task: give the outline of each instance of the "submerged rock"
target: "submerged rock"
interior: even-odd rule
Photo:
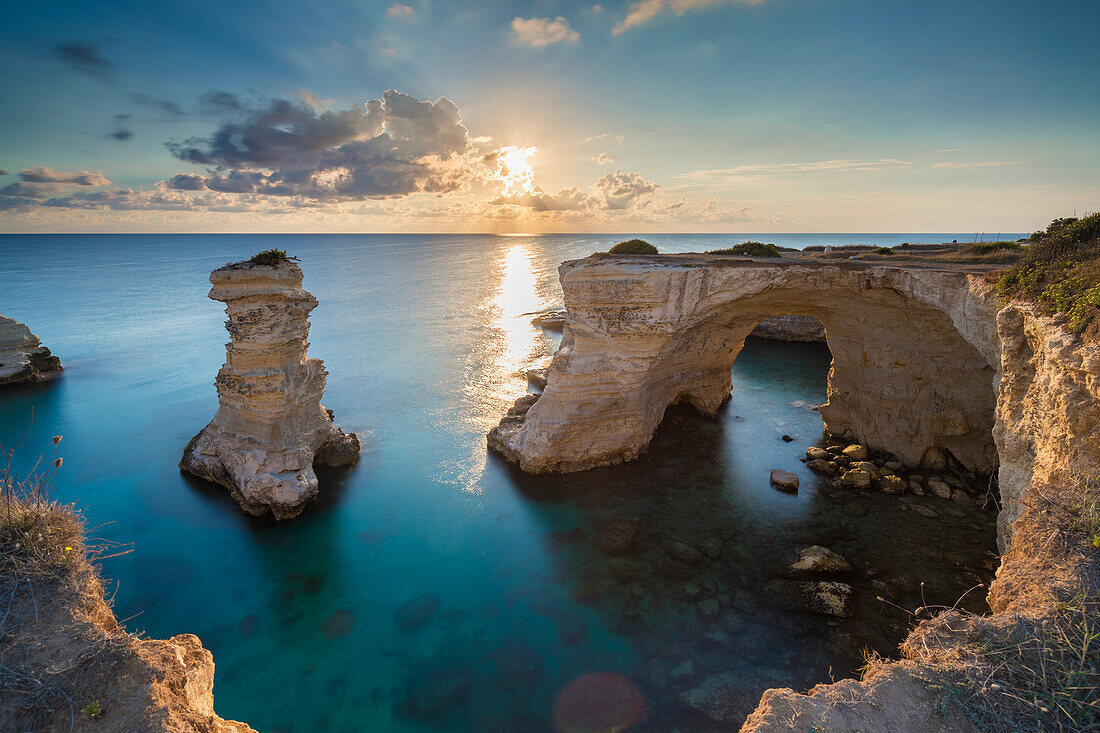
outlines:
[[[0,386],[14,384],[38,382],[50,379],[60,375],[62,368],[59,358],[51,354],[49,349],[41,344],[40,339],[25,325],[7,317],[0,316]]]
[[[396,626],[403,631],[413,630],[426,624],[438,611],[440,604],[438,597],[430,593],[416,597],[402,604],[393,615]]]
[[[814,545],[801,551],[797,560],[790,566],[792,570],[814,573],[833,573],[850,572],[854,569],[842,556],[825,547],[818,545]]]
[[[864,489],[871,487],[872,475],[866,471],[855,469],[846,471],[842,476],[840,480],[843,485],[853,488],[860,488]]]
[[[841,617],[850,617],[853,613],[854,592],[851,586],[844,583],[828,581],[816,582],[779,579],[771,581],[763,586],[763,590],[770,603],[777,607],[790,610]]]
[[[940,498],[947,499],[951,499],[953,491],[951,487],[939,479],[931,478],[927,482],[927,488],[931,493]]]
[[[744,719],[748,712],[754,708],[759,697],[759,688],[743,676],[731,673],[724,673],[707,677],[700,685],[681,694],[680,701],[684,707],[704,715],[717,723],[739,725]]]
[[[302,287],[302,270],[292,262],[261,266],[247,261],[216,269],[209,278],[213,286],[208,297],[226,303],[226,328],[230,335],[226,361],[215,379],[220,406],[213,420],[189,443],[179,464],[180,468],[209,481],[226,486],[244,510],[251,514],[272,513],[278,520],[297,516],[318,493],[318,479],[312,464],[343,466],[356,461],[360,447],[357,435],[346,434],[332,423],[332,413],[320,405],[327,375],[320,360],[306,357],[310,313],[318,301]]]
[[[630,551],[634,546],[639,537],[641,528],[641,517],[633,517],[617,516],[605,527],[596,541],[600,549],[609,554],[616,555],[624,554]]]

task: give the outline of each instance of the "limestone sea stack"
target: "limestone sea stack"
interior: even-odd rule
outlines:
[[[40,339],[25,325],[7,317],[0,316],[0,386],[43,381],[60,375],[62,368],[59,358],[51,354],[49,349],[41,344]]]
[[[308,315],[319,302],[302,288],[303,274],[297,265],[284,258],[271,265],[246,261],[228,265],[212,272],[210,298],[226,303],[226,328],[230,335],[226,361],[215,379],[220,406],[213,420],[188,444],[179,467],[209,481],[226,486],[245,511],[256,516],[270,512],[279,520],[295,517],[318,492],[318,479],[313,465],[342,466],[356,462],[361,447],[355,433],[346,434],[333,424],[332,413],[320,404],[327,376],[320,360],[306,357],[309,328]]]

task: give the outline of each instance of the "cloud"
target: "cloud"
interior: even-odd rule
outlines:
[[[610,131],[606,132],[586,137],[581,139],[581,142],[587,143],[612,137],[618,142],[622,143],[624,135]]]
[[[556,195],[547,194],[537,189],[533,193],[514,196],[501,196],[489,201],[489,204],[496,206],[522,206],[539,212],[550,211],[560,211],[583,210],[593,207],[594,202],[591,196],[577,187],[570,187],[562,190]]]
[[[132,101],[138,104],[154,108],[173,117],[182,117],[188,114],[180,105],[173,101],[155,98],[147,94],[138,92],[130,94],[129,97]]]
[[[748,164],[727,168],[694,170],[674,175],[674,179],[700,182],[716,179],[727,179],[733,177],[749,177],[745,174],[796,173],[819,172],[892,170],[913,167],[913,162],[890,158],[885,158],[875,161],[867,161],[847,159],[829,160],[808,163]]]
[[[134,132],[126,127],[126,122],[131,118],[131,114],[115,114],[112,119],[117,129],[107,134],[109,137],[118,141],[126,141],[133,138]]]
[[[48,167],[41,167],[32,169],[23,169],[19,174],[22,181],[33,183],[45,183],[68,184],[86,186],[95,186],[110,185],[111,182],[100,173],[87,171],[75,173],[56,171]]]
[[[201,113],[208,114],[216,114],[236,111],[242,109],[242,103],[236,95],[227,91],[217,90],[209,90],[198,98],[198,108]]]
[[[79,72],[105,81],[111,79],[115,66],[104,57],[97,46],[90,41],[72,40],[58,44],[54,48],[54,55],[75,70]]]
[[[416,19],[417,14],[415,9],[408,5],[400,4],[394,4],[387,9],[387,16],[392,19],[396,19],[410,22]]]
[[[304,88],[299,91],[300,98],[313,110],[321,110],[333,104],[335,100],[331,98],[323,99],[317,97],[307,89]]]
[[[514,18],[511,24],[513,42],[517,44],[535,47],[541,47],[562,42],[574,43],[580,40],[580,34],[571,28],[567,19],[559,16],[552,20],[548,18]]]
[[[625,17],[612,28],[612,34],[617,35],[630,28],[645,24],[667,11],[671,12],[679,16],[691,10],[707,8],[731,3],[758,4],[765,0],[638,0],[631,5]]]
[[[602,152],[597,155],[595,159],[598,165],[603,165],[615,163],[613,157],[606,153]]]
[[[970,168],[1003,167],[1008,166],[1028,165],[1028,163],[1024,161],[981,161],[977,162],[948,162],[932,163],[931,168],[938,168],[951,169]]]
[[[476,173],[470,168],[474,149],[456,104],[443,96],[434,102],[422,101],[390,89],[380,99],[367,100],[362,109],[318,112],[301,103],[276,98],[263,106],[241,110],[243,117],[225,122],[208,137],[165,144],[173,155],[183,161],[212,167],[206,176],[183,175],[171,179],[167,185],[184,189],[303,197],[316,200],[351,200],[405,196],[416,192],[443,193],[466,189]]]
[[[599,179],[595,185],[603,195],[607,208],[613,210],[630,208],[655,193],[661,186],[646,179],[639,172],[625,173],[620,169],[615,172],[607,174]]]

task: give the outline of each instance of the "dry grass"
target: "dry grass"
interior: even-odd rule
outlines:
[[[118,655],[130,642],[130,635],[108,623],[115,633],[101,633],[72,657],[53,656],[46,665],[40,655],[49,644],[81,635],[82,627],[69,610],[94,597],[101,602],[102,590],[88,556],[101,560],[116,549],[107,543],[86,546],[84,520],[72,506],[55,503],[50,496],[51,480],[63,463],[57,452],[62,436],[55,436],[49,462],[42,456],[29,473],[19,478],[11,469],[15,450],[1,449],[3,466],[0,470],[0,697],[5,701],[0,710],[0,727],[22,730],[55,730],[63,719],[71,729],[80,719],[96,714],[98,703],[89,687],[95,679],[87,673],[90,665]]]
[[[1013,552],[1039,559],[1026,570],[1034,574],[1023,583],[1042,583],[1041,589],[1016,594],[1001,613],[984,618],[951,611],[921,625],[904,644],[904,655],[922,664],[928,687],[941,694],[942,704],[958,706],[980,729],[997,733],[1028,730],[1077,732],[1100,731],[1100,503],[1100,476],[1078,474],[1064,484],[1041,492],[1028,511],[1026,535],[1015,538]]]

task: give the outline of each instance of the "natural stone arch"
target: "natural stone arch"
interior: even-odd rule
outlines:
[[[714,413],[730,395],[730,370],[746,336],[765,317],[783,314],[809,314],[824,323],[833,360],[829,381],[829,402],[820,410],[828,430],[891,452],[915,464],[929,447],[948,448],[967,468],[988,473],[997,465],[992,435],[999,363],[994,304],[973,289],[966,274],[843,264],[790,264],[695,256],[625,258],[599,255],[563,264],[560,270],[568,317],[562,345],[551,364],[546,392],[525,415],[507,418],[490,433],[490,445],[529,471],[571,471],[632,459],[645,449],[668,406],[684,399],[705,413]]]

